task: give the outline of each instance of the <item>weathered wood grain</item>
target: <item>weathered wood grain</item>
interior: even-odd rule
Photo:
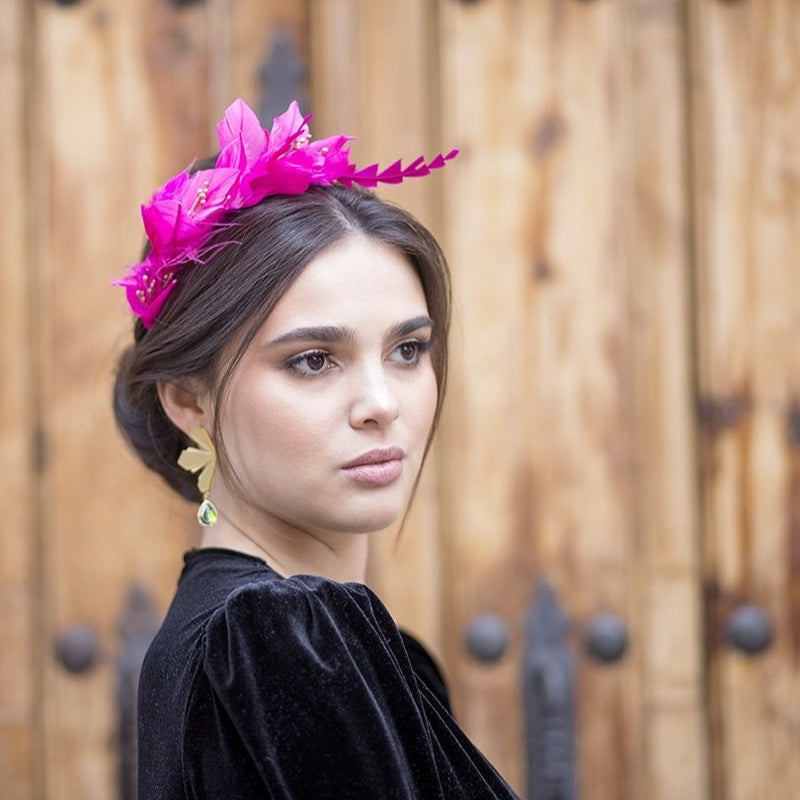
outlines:
[[[446,198],[447,234],[458,270],[457,290],[462,301],[463,355],[456,372],[448,428],[453,467],[445,491],[454,539],[454,650],[459,630],[481,609],[518,620],[532,578],[543,573],[553,581],[579,627],[600,611],[612,611],[626,620],[633,644],[625,662],[602,670],[583,660],[579,670],[581,788],[591,798],[701,797],[705,786],[696,513],[693,495],[686,180],[684,57],[679,3],[630,2],[623,4],[499,4],[460,8],[442,3],[444,128],[465,152]],[[518,783],[522,781],[517,685],[507,664],[492,671],[466,663],[458,675],[476,737]],[[664,744],[686,755],[685,770],[673,771]]]
[[[0,17],[0,125],[6,194],[0,225],[0,452],[5,512],[0,544],[0,783],[21,799],[114,797],[116,760],[114,686],[119,617],[129,586],[139,582],[166,608],[185,547],[196,541],[193,513],[124,451],[110,418],[110,380],[130,326],[122,294],[107,284],[138,256],[143,237],[136,208],[163,179],[214,148],[214,121],[236,95],[259,108],[273,98],[262,69],[281,41],[291,41],[314,134],[353,133],[353,154],[361,165],[461,147],[459,159],[434,178],[379,190],[412,210],[440,236],[453,266],[456,301],[451,384],[443,425],[405,532],[375,536],[369,579],[402,623],[440,653],[452,679],[457,715],[475,741],[520,790],[525,780],[519,668],[523,614],[538,576],[550,578],[574,624],[569,642],[578,661],[580,795],[596,800],[760,800],[799,792],[800,677],[800,296],[795,255],[800,218],[800,9],[790,0],[629,0],[583,3],[344,0],[213,0],[183,9],[151,0],[27,4],[11,0]],[[749,659],[723,645],[725,619],[741,603],[756,603],[771,616],[777,638],[768,653]],[[623,661],[603,667],[584,656],[581,637],[594,613],[610,611],[626,620],[632,643]],[[104,650],[99,664],[85,676],[70,676],[53,660],[53,639],[77,622],[92,626]],[[509,624],[511,646],[498,665],[480,665],[466,653],[462,636],[471,619],[488,611]]]
[[[630,118],[620,144],[631,182],[627,193],[626,257],[629,265],[632,362],[631,389],[634,404],[632,426],[636,475],[633,501],[636,520],[635,559],[640,610],[642,741],[645,777],[641,796],[656,799],[704,798],[707,790],[707,757],[698,500],[695,479],[696,450],[694,430],[691,217],[687,120],[689,114],[687,37],[682,3],[636,0],[628,4]]]
[[[459,636],[473,615],[488,610],[506,618],[517,635],[507,661],[492,670],[463,660],[457,676],[468,729],[518,787],[524,779],[518,675],[520,621],[536,576],[547,576],[578,626],[600,611],[611,611],[626,619],[634,643],[631,657],[608,671],[579,662],[581,787],[594,798],[638,796],[642,791],[641,712],[637,690],[641,647],[634,508],[634,474],[632,342],[625,220],[619,201],[627,189],[627,167],[618,139],[627,133],[625,30],[619,4],[441,4],[445,137],[463,148],[463,159],[449,178],[445,207],[447,237],[456,269],[462,333],[446,432],[449,477],[444,502],[452,542],[451,653],[460,647]]]
[[[31,336],[33,332],[31,257],[29,218],[32,203],[27,171],[30,158],[27,109],[30,19],[25,2],[14,0],[4,6],[0,21],[0,96],[3,108],[0,118],[0,142],[3,146],[4,182],[6,197],[0,217],[0,469],[3,503],[3,523],[0,527],[0,786],[13,787],[15,800],[30,800],[37,791],[38,706],[35,694],[38,682],[34,628],[36,618],[35,591],[38,552],[34,462],[35,405],[33,395]]]
[[[47,796],[106,798],[116,793],[118,701],[115,696],[116,662],[121,644],[117,627],[129,589],[136,583],[149,591],[160,609],[165,610],[181,568],[180,553],[198,540],[193,512],[127,453],[114,429],[110,405],[110,385],[117,356],[129,338],[129,318],[122,293],[108,285],[111,278],[123,274],[126,264],[137,260],[144,238],[136,207],[171,174],[215,149],[214,125],[226,105],[239,94],[257,106],[259,70],[276,25],[286,24],[301,32],[306,29],[303,4],[264,4],[256,1],[220,2],[186,8],[137,0],[70,7],[40,4],[36,14],[37,73],[36,114],[43,151],[36,165],[37,187],[50,213],[41,236],[37,262],[40,287],[41,379],[47,461],[41,488],[47,501],[44,523],[47,540],[42,579],[45,585],[46,623],[40,634],[46,659],[44,763]],[[73,624],[90,625],[103,647],[100,663],[85,676],[70,676],[50,656],[53,638]]]
[[[693,123],[694,140],[697,280],[698,382],[701,400],[702,465],[705,554],[714,800],[762,800],[800,793],[800,763],[796,757],[800,733],[800,676],[798,672],[800,603],[798,592],[798,522],[797,441],[792,424],[800,393],[800,300],[797,249],[800,218],[800,54],[800,7],[784,0],[729,4],[697,1],[690,3],[694,86]],[[723,630],[729,614],[742,603],[758,605],[772,619],[776,639],[768,652],[750,659],[724,646]]]
[[[48,215],[37,254],[43,435],[48,456],[42,478],[45,542],[42,579],[46,612],[41,637],[45,663],[44,705],[45,709],[45,797],[109,798],[116,793],[118,703],[115,696],[116,658],[120,648],[118,624],[128,590],[136,581],[148,589],[163,609],[173,588],[181,551],[189,538],[177,515],[178,502],[126,452],[112,422],[110,392],[116,356],[129,335],[130,323],[122,294],[108,286],[111,278],[123,274],[126,263],[137,260],[143,237],[136,209],[158,183],[208,149],[207,72],[202,69],[207,49],[203,10],[174,11],[169,5],[134,2],[36,6],[37,84],[34,98],[41,150],[34,177]],[[76,623],[93,628],[103,652],[98,665],[79,677],[68,673],[52,656],[55,638]]]

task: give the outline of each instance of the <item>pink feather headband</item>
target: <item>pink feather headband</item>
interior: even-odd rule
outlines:
[[[426,162],[421,156],[403,169],[400,159],[381,172],[376,163],[361,170],[350,162],[347,144],[352,137],[340,135],[311,143],[308,126],[311,116],[303,117],[295,100],[283,114],[275,118],[271,130],[262,129],[255,113],[239,98],[229,106],[217,127],[220,153],[213,168],[190,173],[189,168],[167,181],[141,209],[144,226],[151,247],[144,260],[129,267],[127,275],[113,283],[125,287],[130,308],[149,330],[176,284],[180,269],[193,262],[203,262],[206,242],[229,212],[255,205],[268,196],[279,194],[300,194],[313,185],[327,186],[336,182],[348,187],[354,184],[373,189],[378,183],[399,183],[408,178],[424,176],[456,156],[457,149]]]

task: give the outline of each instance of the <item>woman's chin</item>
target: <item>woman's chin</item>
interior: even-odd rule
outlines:
[[[362,534],[378,533],[390,528],[400,520],[405,506],[393,507],[373,511],[369,513],[362,512],[353,514],[347,519],[340,518],[331,522],[330,529],[341,533]]]

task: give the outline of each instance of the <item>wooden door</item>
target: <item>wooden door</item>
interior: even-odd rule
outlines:
[[[693,200],[696,213],[697,377],[702,455],[704,587],[707,599],[707,658],[713,786],[724,800],[762,800],[800,796],[800,428],[800,264],[797,257],[800,230],[800,5],[783,0],[737,3],[697,2],[691,4],[693,81],[692,128],[695,158]],[[732,621],[745,608],[756,614],[749,631],[756,653],[750,656],[724,644]],[[771,625],[774,642],[765,652],[758,651],[759,613]]]
[[[686,203],[685,32],[678,2],[442,3],[443,135],[465,149],[458,167],[448,174],[446,241],[458,279],[463,337],[444,440],[453,474],[445,496],[455,573],[451,656],[459,646],[456,637],[472,616],[487,609],[509,621],[516,633],[508,660],[492,670],[460,658],[456,667],[468,726],[517,787],[524,784],[526,758],[519,715],[519,668],[524,641],[520,621],[535,578],[544,577],[553,585],[573,623],[572,644],[576,659],[580,798],[701,798],[706,794],[705,725],[692,397],[689,209]],[[623,660],[604,666],[585,655],[582,639],[600,613],[613,614],[626,624],[631,644]]]
[[[112,422],[110,390],[116,359],[131,333],[123,296],[109,285],[137,256],[144,241],[136,208],[161,181],[214,148],[214,125],[226,103],[240,93],[255,104],[279,91],[263,82],[277,79],[269,60],[289,44],[299,64],[283,61],[280,81],[294,71],[295,85],[304,90],[303,62],[307,37],[306,6],[296,2],[175,3],[147,0],[66,3],[8,0],[0,17],[0,82],[3,104],[0,127],[9,184],[0,224],[0,329],[3,488],[12,507],[0,534],[0,794],[10,799],[79,798],[103,800],[132,797],[123,766],[129,766],[131,672],[124,641],[147,616],[146,599],[162,614],[173,592],[183,551],[197,540],[191,512],[126,452]]]
[[[527,781],[522,666],[529,646],[524,622],[537,586],[546,579],[571,623],[564,645],[574,664],[576,796],[593,800],[782,800],[800,793],[798,648],[800,477],[800,297],[796,262],[800,11],[792,0],[407,0],[205,0],[85,0],[75,3],[6,1],[0,20],[0,126],[6,194],[0,225],[0,456],[5,515],[0,537],[0,781],[14,799],[127,797],[119,754],[131,721],[118,680],[131,677],[130,636],[147,620],[144,597],[162,614],[174,587],[182,551],[197,539],[192,512],[122,449],[108,403],[115,360],[128,337],[127,308],[107,282],[137,257],[143,234],[134,208],[166,177],[213,147],[213,125],[230,99],[243,95],[268,123],[289,94],[304,93],[316,136],[352,131],[360,164],[460,147],[459,158],[435,177],[382,191],[430,223],[450,255],[456,300],[451,381],[443,424],[406,529],[376,537],[370,579],[400,621],[432,645],[450,675],[457,715],[471,736],[523,795]],[[727,642],[725,628],[741,606],[763,612],[772,629],[772,646],[748,657]],[[629,645],[620,659],[605,664],[590,655],[584,640],[602,613],[625,624]],[[475,659],[464,638],[479,617],[508,635],[492,662]]]
[[[27,24],[24,3],[14,2],[0,14],[0,96],[4,110],[0,116],[0,138],[7,189],[16,202],[5,202],[0,217],[0,477],[0,484],[9,503],[0,534],[0,786],[20,786],[17,797],[28,800],[39,787],[34,778],[37,749],[37,711],[36,684],[33,674],[37,654],[33,637],[38,610],[35,601],[37,550],[34,534],[36,526],[34,461],[31,446],[35,433],[34,395],[30,365],[34,355],[33,299],[29,277],[32,241],[28,222],[29,201],[25,136],[27,130],[26,57]]]

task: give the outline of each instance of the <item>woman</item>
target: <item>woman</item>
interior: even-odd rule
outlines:
[[[412,494],[439,414],[446,376],[449,284],[445,261],[433,237],[408,214],[360,188],[424,175],[456,154],[387,169],[358,169],[350,163],[346,136],[313,143],[295,103],[266,132],[243,101],[235,102],[219,125],[220,155],[200,169],[175,176],[141,209],[150,248],[121,281],[136,317],[134,342],[121,359],[115,390],[115,412],[121,429],[142,460],[185,497],[196,501],[203,534],[200,547],[188,553],[174,600],[143,664],[139,700],[139,798],[512,798],[514,794],[451,719],[441,675],[421,645],[398,629],[377,597],[364,586],[368,533],[386,528],[403,515]]]

